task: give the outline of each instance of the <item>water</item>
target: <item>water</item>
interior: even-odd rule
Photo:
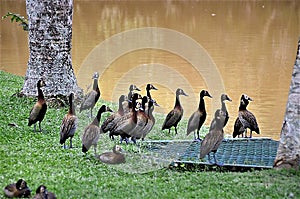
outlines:
[[[215,110],[220,104],[220,93],[225,92],[232,98],[233,102],[228,102],[227,106],[231,117],[225,129],[226,133],[231,134],[238,109],[241,94],[245,93],[255,100],[249,104],[248,109],[256,115],[261,131],[261,137],[271,137],[278,140],[280,134],[297,46],[300,29],[299,22],[300,7],[298,1],[274,1],[270,2],[256,1],[155,1],[74,1],[72,61],[79,85],[85,90],[91,83],[91,77],[94,71],[98,71],[101,75],[100,80],[100,87],[103,99],[116,102],[120,94],[127,93],[129,85],[133,83],[143,89],[142,94],[147,83],[153,83],[159,90],[153,91],[152,95],[161,106],[155,112],[167,113],[174,105],[174,93],[177,87],[183,88],[189,96],[180,98],[185,111],[184,116],[188,118],[198,107],[200,89],[206,89],[213,95],[213,99],[205,98],[208,115],[205,125],[209,125]],[[28,48],[27,33],[15,24],[11,24],[8,19],[0,22],[1,32],[1,62],[0,69],[19,75],[25,75],[29,53]],[[1,16],[9,11],[26,15],[25,2],[15,1],[1,1]]]

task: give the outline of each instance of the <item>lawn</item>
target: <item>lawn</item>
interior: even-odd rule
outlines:
[[[4,188],[8,184],[15,182],[20,178],[26,179],[28,185],[34,193],[39,184],[47,185],[49,191],[54,192],[58,198],[300,198],[300,172],[293,170],[267,170],[247,172],[209,171],[181,169],[169,169],[165,163],[155,164],[142,158],[150,156],[144,156],[138,153],[136,146],[131,145],[127,146],[123,145],[128,158],[126,164],[114,166],[106,165],[93,158],[93,150],[89,150],[87,157],[82,154],[80,137],[84,128],[92,119],[87,117],[87,112],[78,113],[79,125],[73,140],[74,149],[63,149],[59,143],[59,128],[67,108],[59,108],[49,107],[45,118],[42,123],[43,133],[33,133],[33,127],[27,127],[29,112],[36,100],[35,98],[20,98],[12,95],[20,91],[24,78],[16,76],[0,71],[0,132],[0,187]],[[147,139],[174,139],[173,135],[159,131],[165,116],[156,114],[157,124]],[[100,136],[98,152],[110,150],[117,141],[110,141],[107,134]],[[94,112],[104,103],[116,111],[117,105],[99,100]],[[178,131],[183,133],[187,121],[182,121]],[[175,139],[183,139],[184,135],[178,135]],[[3,191],[0,198],[4,198]],[[104,114],[102,120],[108,115]]]

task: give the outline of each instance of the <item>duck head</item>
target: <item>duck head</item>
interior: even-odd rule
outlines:
[[[120,147],[122,146],[116,145],[113,147],[113,152],[116,153],[120,153],[124,150]]]
[[[129,91],[134,91],[134,90],[138,91],[142,91],[136,86],[137,85],[131,84],[129,88]]]
[[[114,111],[107,106],[106,105],[102,105],[99,110],[99,111],[103,113],[104,112],[112,112]]]
[[[176,96],[182,95],[187,96],[189,95],[187,94],[182,90],[184,89],[178,88],[176,91]]]
[[[147,84],[146,89],[147,90],[159,90],[151,84]]]
[[[200,97],[203,98],[205,96],[212,98],[212,97],[207,90],[202,90],[200,93]]]
[[[253,101],[254,100],[247,95],[246,94],[242,94],[240,103],[245,106],[247,106],[249,103],[249,101]]]
[[[97,72],[95,72],[92,77],[92,79],[98,79],[99,77],[99,73]]]
[[[38,88],[45,87],[46,85],[45,81],[43,79],[39,79],[41,80],[38,80],[37,85]]]
[[[222,94],[221,97],[221,102],[223,102],[227,100],[231,102],[233,100],[230,98],[229,97],[227,94]]]
[[[27,188],[27,184],[26,181],[22,180],[24,179],[19,179],[16,184],[16,188],[19,190],[26,188]]]

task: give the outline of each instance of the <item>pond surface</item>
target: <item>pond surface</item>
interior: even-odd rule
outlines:
[[[116,102],[120,94],[127,93],[129,85],[133,83],[143,89],[142,94],[147,83],[152,83],[160,90],[151,92],[153,96],[161,106],[156,112],[167,113],[174,105],[174,93],[177,87],[183,88],[189,96],[180,98],[185,111],[184,116],[188,118],[197,108],[199,101],[199,93],[202,89],[206,89],[213,95],[213,99],[205,98],[208,115],[205,125],[209,125],[215,110],[220,107],[220,94],[226,92],[234,101],[226,103],[231,117],[225,129],[226,134],[232,134],[234,121],[237,116],[240,96],[244,92],[255,100],[249,104],[248,109],[256,115],[261,131],[260,137],[271,137],[275,139],[279,139],[285,109],[300,30],[299,17],[300,9],[298,1],[158,1],[75,1],[74,4],[72,53],[73,65],[79,85],[85,90],[91,83],[91,77],[94,71],[98,71],[101,75],[99,83],[103,99]],[[0,24],[1,30],[0,44],[1,58],[0,69],[19,75],[25,76],[28,58],[28,45],[27,34],[16,24],[11,24],[9,20],[3,20]],[[9,11],[26,16],[25,2],[15,1],[1,1],[1,17]]]

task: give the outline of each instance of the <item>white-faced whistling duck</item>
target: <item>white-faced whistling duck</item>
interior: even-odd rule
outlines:
[[[100,131],[102,133],[106,133],[111,130],[112,126],[114,125],[115,119],[120,117],[124,115],[125,114],[124,111],[122,103],[126,100],[127,100],[127,96],[123,95],[122,94],[119,98],[119,104],[118,111],[112,114],[104,120],[101,126]]]
[[[34,124],[34,132],[36,132],[36,122],[39,122],[39,126],[40,132],[42,132],[41,125],[42,120],[43,120],[47,110],[47,105],[42,91],[41,88],[42,87],[46,86],[45,82],[43,80],[39,80],[37,83],[38,96],[38,100],[31,110],[30,113],[29,119],[28,126],[32,126],[30,125]]]
[[[166,117],[164,122],[162,126],[162,130],[167,129],[169,129],[169,133],[170,135],[170,131],[171,127],[175,127],[175,133],[177,136],[177,126],[183,115],[184,110],[183,109],[180,102],[179,96],[181,95],[188,96],[182,89],[178,88],[176,91],[176,97],[175,104],[174,108],[170,111]]]
[[[97,72],[95,72],[92,78],[93,80],[93,90],[86,94],[80,108],[80,112],[84,110],[90,109],[90,112],[92,118],[92,111],[100,96],[100,90],[98,84],[99,73]]]
[[[29,198],[31,193],[31,191],[27,185],[26,181],[22,180],[24,179],[19,179],[17,182],[17,183],[10,184],[5,187],[4,190],[4,194],[5,192],[6,197],[13,198],[13,197],[20,198]]]
[[[146,125],[145,126],[141,131],[142,137],[141,135],[142,142],[146,136],[152,129],[155,124],[155,122],[156,122],[154,117],[153,114],[154,109],[154,105],[157,106],[159,106],[154,99],[151,99],[148,103],[148,108],[147,113],[149,118]]]
[[[99,155],[99,158],[101,162],[108,164],[121,164],[126,162],[125,157],[126,156],[122,153],[122,149],[119,145],[115,145],[112,152],[105,152]]]
[[[249,103],[249,101],[253,101],[250,97],[244,94],[242,94],[240,102],[239,110],[237,119],[239,119],[242,125],[245,132],[245,137],[247,137],[247,128],[251,129],[250,130],[250,138],[252,138],[252,131],[255,131],[258,135],[260,132],[255,116],[251,113],[251,112],[247,110],[247,106]],[[236,121],[235,124],[238,125],[234,127],[233,137],[234,136],[235,138],[237,134],[238,136],[241,129],[240,125],[239,127],[239,122]],[[238,132],[235,132],[236,131]]]
[[[140,108],[137,112],[137,123],[135,127],[129,134],[131,136],[131,140],[135,143],[136,143],[136,139],[138,139],[142,136],[141,131],[145,126],[148,122],[149,118],[150,119],[147,113],[145,113],[145,106],[147,102],[148,104],[148,98],[149,97],[145,96],[142,98],[142,102],[141,109]]]
[[[221,109],[224,113],[225,111],[226,119],[225,117],[224,127],[225,127],[229,119],[229,114],[227,110],[225,102],[226,100],[231,102],[232,100],[227,96],[229,95],[223,94],[221,96],[221,105],[222,103]],[[215,120],[213,119],[210,126],[210,130],[215,127]]]
[[[218,148],[222,142],[223,138],[224,140],[224,135],[223,128],[226,116],[225,112],[221,111],[223,110],[218,109],[215,113],[214,120],[215,118],[215,127],[210,130],[208,134],[206,134],[202,142],[201,141],[200,152],[200,159],[204,158],[207,154],[208,155],[208,159],[211,164],[210,156],[210,152],[213,152],[214,162],[216,164],[218,164],[216,159],[215,154],[216,153]]]
[[[152,96],[151,95],[150,90],[159,90],[155,87],[153,87],[155,86],[151,84],[147,84],[146,87],[146,94],[148,98],[148,102],[151,100],[152,100]],[[148,103],[147,103],[145,107],[145,112],[148,112]]]
[[[69,148],[72,148],[72,139],[75,133],[77,127],[78,119],[75,112],[74,98],[74,94],[72,92],[69,96],[69,109],[68,113],[64,116],[60,129],[60,144],[63,144],[63,147],[66,148],[66,147],[65,143],[68,138],[70,138],[70,143]]]
[[[137,103],[137,101],[140,97],[140,94],[136,93],[134,93],[132,99],[133,107],[132,105],[131,111],[116,119],[116,122],[114,122],[114,125],[111,130],[109,135],[111,139],[115,135],[120,135],[120,142],[122,143],[123,140],[127,141],[125,142],[127,143],[130,136],[129,133],[133,130],[137,123],[137,112],[138,108],[136,107]]]
[[[46,186],[42,185],[41,185],[37,188],[35,196],[34,195],[33,199],[56,199],[56,197],[54,193],[48,191]]]
[[[123,109],[125,113],[131,112],[130,111],[132,107],[132,97],[135,92],[136,94],[136,91],[141,91],[136,85],[132,84],[129,87],[128,100],[127,100],[122,103],[123,105]]]
[[[200,93],[200,97],[198,109],[191,115],[188,121],[187,132],[187,136],[192,132],[194,132],[194,139],[197,141],[201,141],[199,133],[201,127],[205,121],[206,119],[207,113],[206,113],[204,97],[206,96],[212,98],[208,91],[204,90],[203,89]],[[197,132],[197,139],[196,136],[196,130]]]
[[[100,109],[98,111],[97,115],[94,119],[93,122],[88,125],[84,130],[84,132],[82,136],[82,152],[85,153],[89,150],[92,145],[94,146],[94,151],[96,156],[96,151],[98,140],[100,135],[100,131],[99,124],[101,118],[101,114],[105,112],[112,112],[112,110],[108,107],[104,105],[102,105]]]

